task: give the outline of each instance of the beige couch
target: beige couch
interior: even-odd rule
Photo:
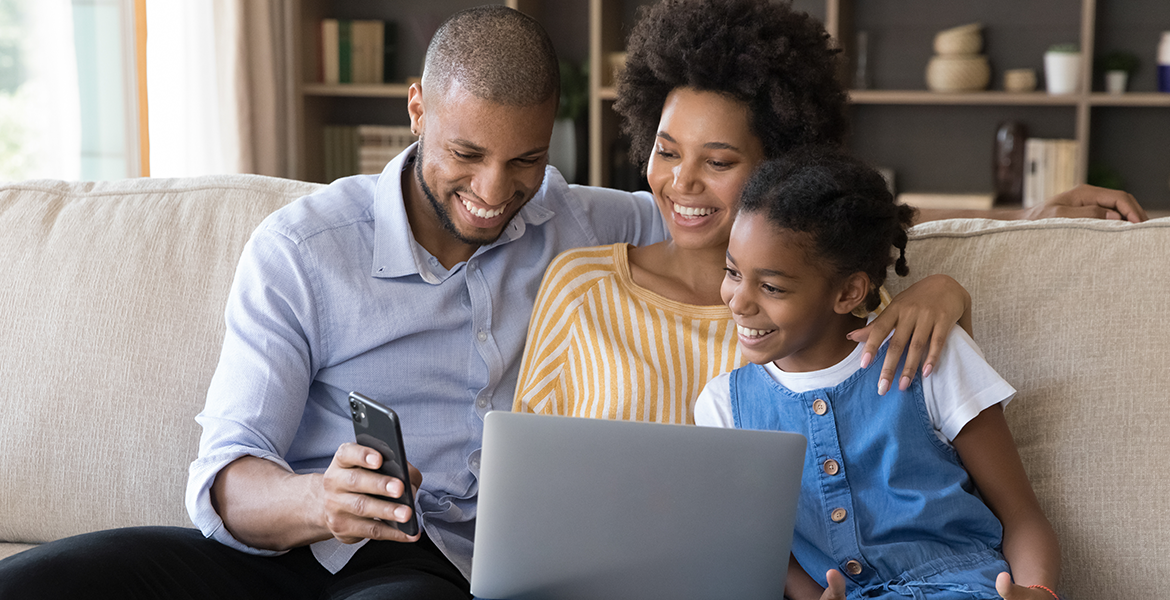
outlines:
[[[266,214],[319,185],[255,176],[230,176],[173,180],[149,179],[93,184],[30,182],[0,186],[0,353],[0,557],[39,543],[95,529],[148,524],[190,525],[182,503],[187,466],[195,454],[199,429],[194,421],[219,354],[223,331],[222,312],[238,255],[250,232]],[[1065,220],[1011,223],[971,220],[934,223],[916,228],[908,253],[912,276],[890,282],[894,292],[924,274],[945,271],[967,286],[973,296],[975,333],[990,361],[1021,391],[1007,413],[1036,489],[1061,538],[1064,551],[1064,593],[1070,598],[1160,598],[1170,577],[1170,269],[1170,218],[1139,225]]]

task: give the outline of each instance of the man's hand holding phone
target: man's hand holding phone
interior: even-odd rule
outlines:
[[[324,491],[325,523],[333,536],[345,543],[354,543],[364,539],[390,540],[404,542],[418,541],[420,531],[415,513],[413,499],[422,479],[421,473],[406,461],[403,438],[398,416],[393,410],[358,392],[349,394],[349,404],[357,443],[346,443],[339,448],[324,476],[323,487]],[[410,479],[411,489],[406,488],[406,478]]]
[[[334,536],[344,543],[355,543],[365,539],[388,540],[402,542],[418,541],[419,535],[408,535],[390,523],[410,523],[415,518],[410,505],[397,503],[391,499],[401,498],[405,489],[404,481],[376,472],[382,466],[383,458],[377,450],[354,443],[345,443],[340,446],[324,476],[323,487],[324,491],[325,523]],[[412,488],[408,493],[412,495],[421,483],[423,475],[413,466],[408,464]]]

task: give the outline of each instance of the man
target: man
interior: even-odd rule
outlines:
[[[509,409],[533,300],[547,262],[563,249],[624,241],[645,245],[663,239],[665,229],[651,200],[612,190],[570,188],[545,165],[559,94],[558,61],[546,33],[533,19],[500,5],[464,10],[442,24],[428,49],[422,84],[410,87],[407,110],[421,142],[392,161],[380,175],[344,179],[273,214],[256,230],[241,258],[226,310],[227,330],[222,355],[199,420],[204,429],[198,459],[191,465],[187,499],[190,515],[201,531],[166,528],[115,530],[64,540],[18,555],[18,564],[0,564],[1,598],[10,589],[36,597],[344,597],[361,592],[381,598],[467,598],[483,417],[492,408]],[[393,407],[401,418],[409,461],[422,472],[415,505],[424,531],[410,539],[388,523],[408,520],[409,509],[392,501],[408,483],[377,474],[378,453],[354,444],[347,397],[356,390]]]
[[[0,597],[179,598],[275,598],[366,597],[467,598],[483,416],[489,409],[510,407],[531,307],[546,264],[563,249],[620,242],[642,245],[661,241],[665,230],[650,197],[594,188],[570,188],[545,165],[560,85],[556,58],[546,34],[536,22],[515,11],[494,5],[461,12],[442,24],[428,49],[423,83],[411,87],[407,110],[421,142],[392,161],[380,175],[344,179],[273,214],[258,228],[242,255],[226,311],[227,329],[222,355],[199,420],[204,429],[198,460],[191,466],[186,503],[199,529],[141,528],[97,532],[44,545],[0,562]],[[346,397],[356,390],[392,406],[402,419],[423,532],[411,539],[387,523],[408,520],[409,510],[393,501],[408,483],[374,473],[380,459],[375,451],[355,445]]]

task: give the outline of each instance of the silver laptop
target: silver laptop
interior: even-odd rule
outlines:
[[[491,412],[485,420],[471,591],[477,598],[519,600],[599,600],[668,598],[673,600],[782,598],[807,441],[798,434]]]

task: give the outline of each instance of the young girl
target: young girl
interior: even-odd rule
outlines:
[[[809,439],[786,596],[815,599],[826,586],[825,597],[848,598],[1053,599],[1061,563],[1055,534],[1036,501],[1001,410],[1015,392],[983,359],[980,350],[962,328],[953,328],[931,376],[915,379],[906,390],[891,389],[883,398],[876,397],[878,368],[862,366],[862,345],[845,337],[866,322],[852,313],[857,307],[873,308],[891,260],[891,248],[900,250],[895,269],[900,276],[908,273],[904,252],[913,209],[895,204],[879,174],[855,160],[831,150],[794,152],[782,161],[766,161],[745,187],[729,241],[721,296],[736,322],[740,351],[750,364],[710,380],[695,405],[697,424],[800,432]],[[885,345],[874,362],[882,363]]]

